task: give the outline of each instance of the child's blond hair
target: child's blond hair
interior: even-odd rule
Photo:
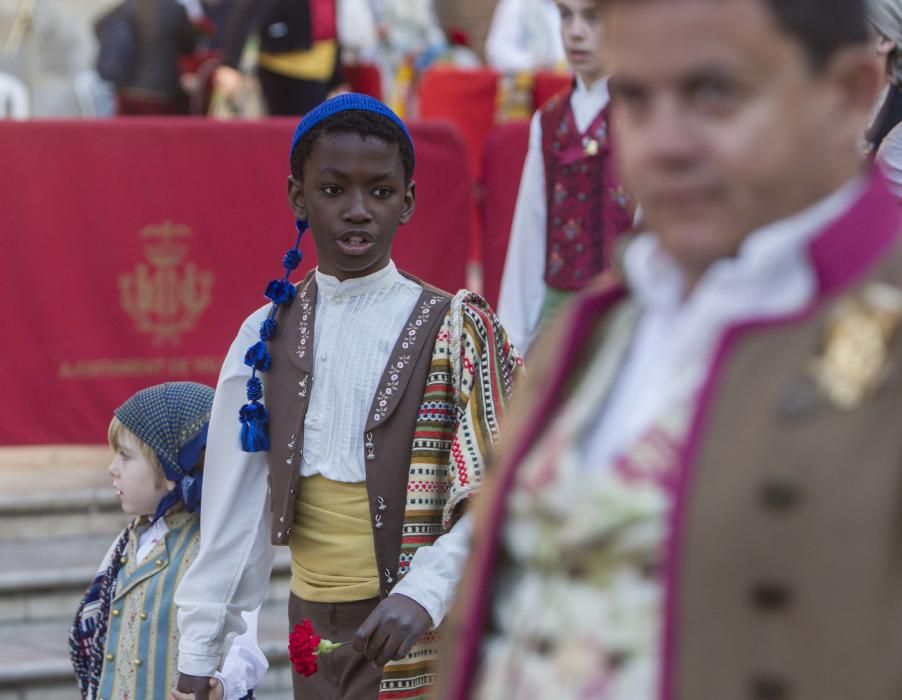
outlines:
[[[108,441],[110,446],[115,452],[119,451],[123,443],[124,438],[126,434],[132,436],[136,441],[139,447],[141,453],[154,468],[155,480],[155,486],[160,487],[166,480],[165,473],[157,455],[153,448],[124,425],[118,418],[114,416],[111,421],[108,430]]]

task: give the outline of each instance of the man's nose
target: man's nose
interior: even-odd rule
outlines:
[[[677,100],[664,98],[654,102],[648,115],[645,128],[641,137],[649,154],[657,159],[682,161],[693,156],[697,148],[689,120]]]

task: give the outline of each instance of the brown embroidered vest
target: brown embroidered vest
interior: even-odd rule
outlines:
[[[366,479],[377,562],[380,574],[380,593],[384,598],[396,582],[413,436],[437,333],[450,305],[451,295],[416,280],[423,290],[388,360],[370,409],[365,430],[365,453]],[[278,312],[279,331],[271,343],[272,364],[264,379],[271,448],[268,455],[273,544],[288,545],[300,478],[300,468],[304,445],[304,423],[315,376],[313,342],[317,288],[312,271],[299,286],[294,303]]]

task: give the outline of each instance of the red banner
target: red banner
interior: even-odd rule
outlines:
[[[4,324],[3,400],[0,412],[0,444],[104,443],[112,410],[136,390],[161,381],[191,379],[214,385],[223,358],[243,318],[266,301],[261,290],[281,271],[281,256],[294,240],[293,219],[287,203],[288,147],[295,122],[283,120],[224,124],[204,121],[137,119],[93,122],[0,122],[0,207],[4,248],[0,302]],[[459,134],[447,125],[424,123],[410,127],[417,149],[417,209],[412,221],[398,232],[394,257],[400,267],[452,291],[464,286],[473,187],[467,166],[467,150]],[[302,266],[291,279],[297,280],[316,263],[311,239],[306,241]]]

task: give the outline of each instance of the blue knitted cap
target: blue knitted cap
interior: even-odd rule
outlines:
[[[338,113],[345,111],[367,111],[386,117],[399,126],[410,145],[412,151],[414,151],[413,142],[405,124],[398,115],[382,102],[368,95],[357,93],[344,93],[325,101],[309,112],[303,117],[295,130],[289,155],[289,160],[293,156],[296,146],[302,137],[318,124]]]

